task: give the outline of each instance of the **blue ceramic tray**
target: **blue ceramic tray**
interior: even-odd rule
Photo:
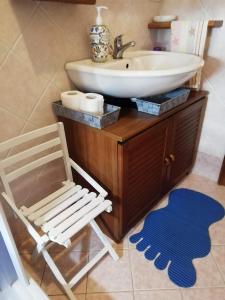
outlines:
[[[170,92],[150,97],[136,98],[131,98],[131,100],[137,104],[138,110],[139,111],[154,115],[159,115],[166,112],[183,103],[187,101],[190,91],[189,89],[181,88],[180,88]]]
[[[104,114],[102,115],[93,115],[85,112],[72,110],[63,106],[61,101],[56,101],[58,102],[53,102],[53,110],[55,114],[55,115],[67,118],[93,127],[101,129],[114,123],[118,120],[120,111],[120,107],[108,104],[104,104]]]

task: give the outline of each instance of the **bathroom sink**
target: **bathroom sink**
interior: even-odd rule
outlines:
[[[110,60],[105,63],[94,63],[89,59],[67,63],[65,67],[71,79],[79,90],[86,92],[93,92],[122,98],[126,98],[142,96],[150,96],[169,91],[179,87],[195,75],[197,71],[203,67],[204,63],[203,59],[197,56],[189,54],[169,52],[147,51],[132,51],[124,54],[124,58],[120,60]]]

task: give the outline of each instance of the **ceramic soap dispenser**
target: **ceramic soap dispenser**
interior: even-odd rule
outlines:
[[[101,63],[106,62],[110,51],[110,34],[109,30],[107,26],[103,24],[103,21],[101,15],[101,11],[104,9],[108,9],[107,7],[103,6],[98,6],[96,7],[97,11],[96,25],[93,25],[90,30],[90,40],[91,46],[92,60],[95,62]]]

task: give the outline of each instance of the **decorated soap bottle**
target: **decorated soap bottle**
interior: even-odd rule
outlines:
[[[101,63],[106,62],[110,51],[110,34],[109,30],[106,25],[103,24],[103,19],[102,21],[101,13],[102,9],[108,9],[107,7],[103,6],[97,6],[97,12],[96,25],[93,25],[90,30],[90,39],[92,56],[92,60],[95,62]]]

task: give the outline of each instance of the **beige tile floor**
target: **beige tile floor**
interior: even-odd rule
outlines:
[[[142,254],[137,251],[128,241],[128,237],[125,238],[122,243],[114,246],[120,256],[120,260],[115,263],[108,255],[85,277],[81,281],[73,290],[78,300],[204,300],[225,300],[225,217],[223,220],[214,224],[210,228],[210,233],[212,244],[212,251],[206,258],[194,260],[194,264],[197,270],[197,282],[193,288],[183,289],[176,286],[169,280],[166,271],[160,271],[155,268],[152,263],[144,259]],[[77,270],[101,248],[101,244],[90,229],[85,229],[79,236],[74,238],[73,245],[70,250],[64,250],[57,246],[50,250],[66,278],[70,278],[76,270]],[[58,285],[49,269],[42,258],[40,257],[35,265],[31,265],[30,258],[30,249],[23,246],[30,243],[24,243],[21,251],[21,255],[25,265],[28,270],[49,296],[53,300],[63,300],[67,299]],[[178,187],[184,187],[193,189],[207,194],[213,197],[219,201],[225,206],[225,187],[219,186],[215,183],[205,178],[192,174],[180,183]],[[167,206],[167,197],[164,197],[157,207]],[[141,221],[130,233],[137,231],[142,227],[143,221]]]

